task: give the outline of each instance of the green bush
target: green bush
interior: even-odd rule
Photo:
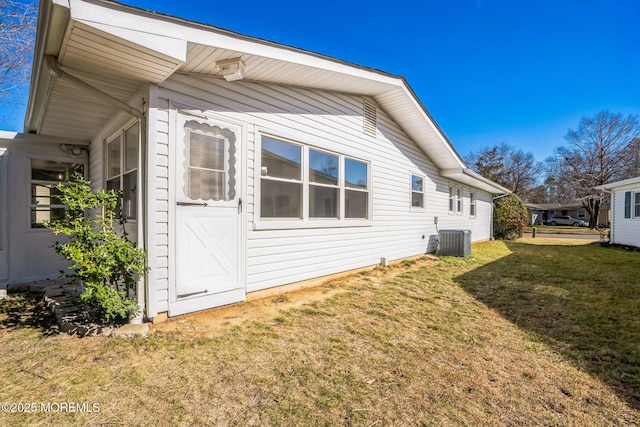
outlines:
[[[118,221],[116,211],[122,199],[121,192],[99,190],[95,193],[91,191],[90,182],[83,179],[80,174],[75,174],[69,184],[61,184],[56,187],[60,192],[59,200],[69,208],[67,218],[44,224],[57,235],[62,234],[69,238],[67,243],[56,242],[54,248],[57,254],[73,263],[70,267],[73,273],[62,272],[63,276],[76,278],[82,281],[85,287],[81,299],[97,308],[106,320],[126,319],[128,316],[137,314],[138,308],[136,301],[128,296],[130,291],[135,291],[138,277],[146,271],[146,253],[126,238],[126,234],[119,235],[115,228],[116,224],[124,225],[124,219]],[[92,211],[93,215],[86,215],[87,211]]]
[[[510,194],[507,196],[499,198],[494,201],[494,238],[500,240],[513,240],[522,237],[525,226],[528,224],[528,212],[522,200],[515,194]]]

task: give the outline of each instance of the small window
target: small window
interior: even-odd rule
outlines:
[[[412,175],[412,198],[411,202],[413,207],[422,208],[424,207],[424,179],[422,176]]]
[[[471,217],[475,217],[476,215],[476,196],[474,192],[470,192],[469,195],[470,204],[469,207],[469,216]]]
[[[84,166],[80,164],[66,163],[47,160],[31,159],[31,196],[30,201],[31,221],[31,228],[44,228],[44,222],[67,218],[67,208],[60,199],[60,191],[56,188],[58,184],[67,183],[75,172],[83,174]]]
[[[627,191],[626,193],[625,191],[624,208],[624,218],[631,218],[631,191]]]
[[[639,218],[640,218],[640,192],[636,192],[635,194],[634,192],[634,217]]]
[[[463,193],[462,188],[455,186],[449,186],[449,214],[456,214],[460,215],[463,211]]]

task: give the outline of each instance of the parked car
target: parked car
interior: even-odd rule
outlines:
[[[587,224],[586,222],[580,219],[573,218],[567,215],[552,215],[546,222],[546,224],[554,226],[558,225],[579,226],[585,227]]]

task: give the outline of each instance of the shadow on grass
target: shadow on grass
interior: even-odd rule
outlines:
[[[59,329],[54,315],[45,305],[43,300],[39,296],[31,294],[14,294],[4,300],[0,300],[0,331],[9,331],[26,328],[36,330],[44,336],[51,336],[59,334]]]
[[[604,248],[597,244],[572,246],[534,245],[521,242],[506,242],[511,254],[460,276],[455,279],[466,291],[522,329],[532,334],[532,338],[542,340],[577,366],[607,384],[623,399],[636,409],[640,408],[640,254],[612,248]]]

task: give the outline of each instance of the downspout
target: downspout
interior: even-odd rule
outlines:
[[[145,199],[142,195],[144,187],[140,185],[144,175],[146,177],[146,169],[141,169],[143,150],[143,141],[145,129],[145,116],[143,112],[87,83],[61,69],[57,62],[55,57],[51,55],[45,55],[47,67],[54,76],[72,84],[97,98],[138,119],[139,130],[138,151],[139,154],[138,167],[139,172],[137,186],[142,190],[138,192],[137,199],[142,218],[138,221],[138,236],[140,236],[141,226],[143,231],[143,239],[137,238],[138,246],[145,250],[145,242],[144,225],[145,220],[144,213],[145,211],[141,201]],[[146,272],[142,280],[138,280],[136,291],[136,295],[138,302],[138,306],[141,314],[131,321],[133,323],[142,323],[146,307],[146,292],[143,280],[146,280]]]
[[[61,69],[57,63],[55,57],[51,55],[46,55],[45,57],[47,66],[49,70],[54,76],[70,83],[84,90],[90,94],[135,117],[142,121],[144,118],[144,113],[112,96],[89,84]]]

